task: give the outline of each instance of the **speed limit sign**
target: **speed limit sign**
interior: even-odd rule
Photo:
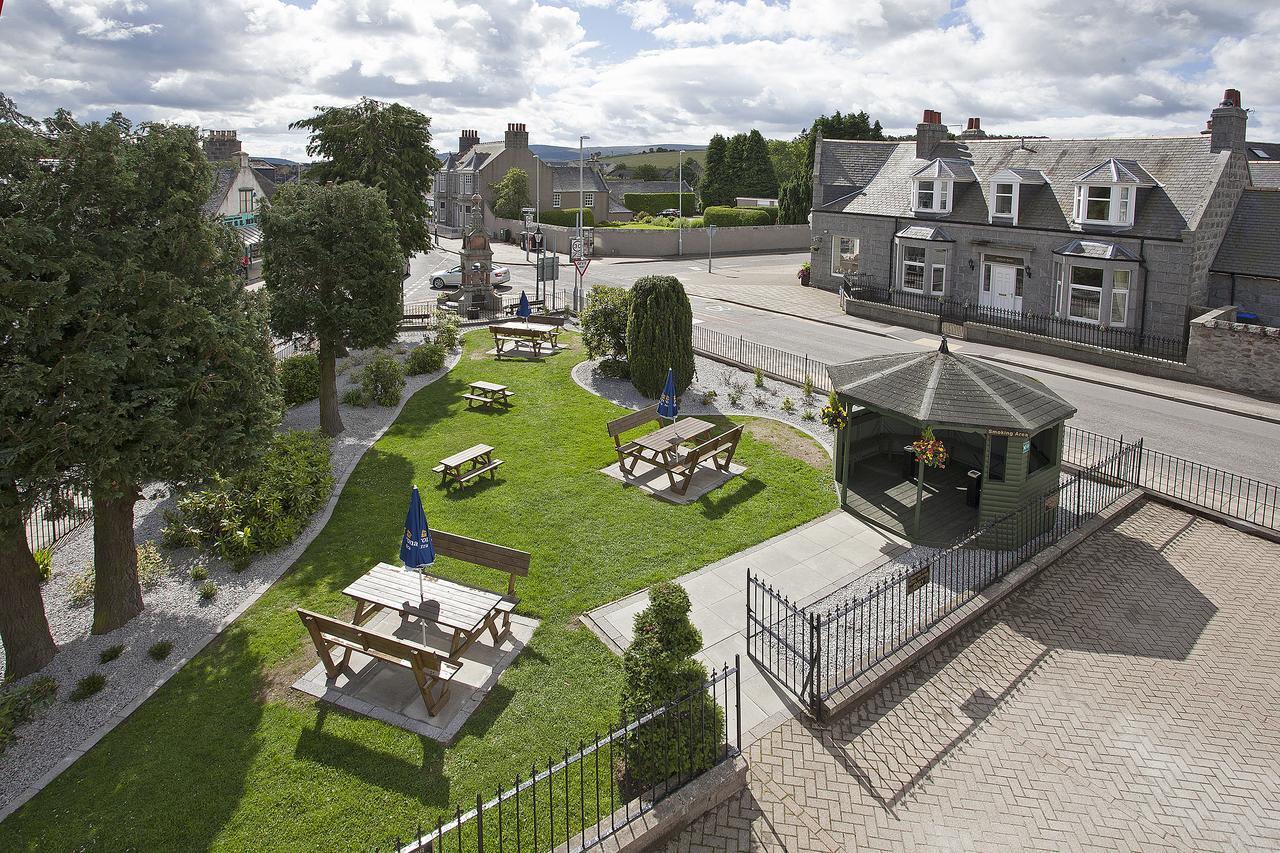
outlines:
[[[583,239],[578,237],[574,237],[570,239],[570,253],[571,259],[581,258],[583,255]]]

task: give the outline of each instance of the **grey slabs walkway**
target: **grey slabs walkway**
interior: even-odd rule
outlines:
[[[734,655],[740,655],[743,669],[741,682],[744,742],[751,740],[750,733],[757,735],[797,709],[746,656],[746,573],[748,569],[800,600],[813,599],[871,571],[907,549],[902,540],[874,528],[846,512],[839,510],[676,580],[690,595],[692,606],[690,618],[703,635],[703,648],[697,657],[711,669],[733,663]],[[648,605],[647,589],[586,613],[585,622],[619,654],[632,640],[635,615]]]
[[[686,504],[697,500],[746,471],[746,467],[731,463],[728,471],[722,471],[710,465],[699,465],[685,494],[680,494],[671,488],[669,475],[662,469],[643,461],[637,461],[631,474],[622,471],[619,464],[615,463],[600,471],[605,474],[630,486],[634,486],[651,495],[675,504]]]
[[[349,711],[376,719],[447,744],[451,741],[496,683],[502,672],[513,663],[532,635],[539,622],[520,616],[512,616],[511,630],[496,648],[487,633],[469,648],[460,660],[462,667],[452,681],[448,700],[436,716],[429,716],[411,670],[382,662],[354,651],[348,668],[334,680],[328,680],[323,664],[318,664],[292,685],[296,689]],[[403,620],[398,612],[384,611],[371,620],[365,627],[424,643],[424,628],[420,622]],[[452,636],[429,624],[425,631],[425,645],[447,654]]]

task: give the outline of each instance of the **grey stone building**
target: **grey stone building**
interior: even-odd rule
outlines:
[[[838,290],[848,273],[856,284],[952,300],[1007,315],[1040,314],[1110,329],[1131,329],[1149,335],[1184,337],[1189,319],[1221,296],[1217,283],[1211,289],[1211,268],[1250,180],[1246,151],[1246,114],[1236,90],[1228,90],[1203,134],[1178,138],[988,139],[977,118],[957,137],[951,139],[938,111],[926,110],[913,141],[883,142],[818,139],[816,151],[812,216],[812,284]]]

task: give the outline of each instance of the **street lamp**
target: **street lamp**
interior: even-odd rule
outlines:
[[[677,149],[678,159],[678,202],[677,219],[678,241],[678,256],[682,256],[683,252],[682,247],[682,226],[683,210],[682,195],[683,181],[682,177],[683,153],[682,149]]]
[[[579,140],[579,190],[578,219],[577,226],[579,243],[581,243],[583,236],[583,210],[585,202],[584,195],[584,152],[583,145],[584,141],[590,139],[590,135],[580,135]]]

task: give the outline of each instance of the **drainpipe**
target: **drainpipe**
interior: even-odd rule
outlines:
[[[1145,327],[1147,312],[1147,303],[1149,279],[1149,271],[1145,262],[1145,238],[1139,238],[1139,264],[1143,272],[1142,291],[1142,300],[1141,309],[1139,317],[1139,345],[1141,348],[1141,343],[1145,335]]]
[[[888,290],[892,291],[892,285],[894,277],[895,249],[896,235],[899,230],[899,217],[895,216],[893,223],[892,232],[889,244],[889,261],[888,276],[886,286]]]
[[[1228,302],[1229,305],[1236,305],[1237,274],[1233,271],[1230,275],[1230,294]]]

